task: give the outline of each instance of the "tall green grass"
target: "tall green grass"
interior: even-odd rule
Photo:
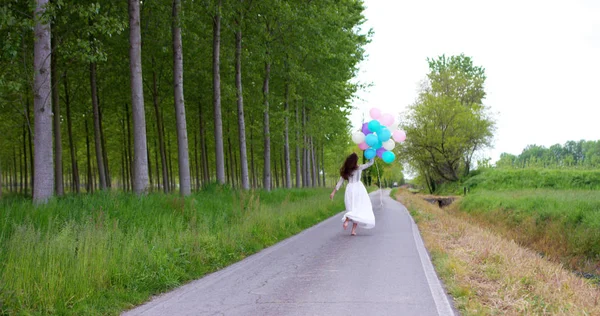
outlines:
[[[29,201],[13,200],[0,203],[0,314],[68,314],[87,315],[116,314],[148,299],[151,295],[164,291],[228,265],[296,233],[327,218],[343,209],[343,198],[338,197],[332,202],[328,201],[329,189],[277,190],[270,192],[239,192],[219,187],[213,187],[185,199],[172,195],[151,194],[142,198],[124,193],[103,193],[54,199],[45,205],[34,207]]]
[[[459,209],[475,217],[482,219],[491,224],[507,228],[511,237],[543,253],[559,259],[575,268],[587,269],[585,265],[600,260],[600,195],[598,191],[585,190],[523,189],[521,190],[504,190],[500,191],[480,190],[463,198],[460,202]]]

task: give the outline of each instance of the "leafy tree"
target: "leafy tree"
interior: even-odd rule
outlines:
[[[472,157],[479,150],[491,145],[495,124],[482,102],[484,96],[483,85],[485,78],[483,68],[474,66],[470,58],[461,55],[448,58],[442,56],[437,59],[429,59],[430,74],[415,104],[410,106],[402,127],[410,136],[400,148],[401,155],[425,180],[430,191],[434,191],[439,183],[457,181],[470,172]]]

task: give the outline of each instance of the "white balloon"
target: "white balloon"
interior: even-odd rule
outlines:
[[[355,132],[352,136],[352,140],[355,144],[359,144],[365,141],[365,136],[362,132],[358,131],[360,132]]]
[[[390,151],[394,149],[395,145],[395,144],[394,140],[390,139],[388,141],[384,142],[383,141],[383,146],[386,150]]]

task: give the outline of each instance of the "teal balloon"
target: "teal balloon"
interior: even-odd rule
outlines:
[[[368,124],[368,128],[371,132],[378,133],[381,128],[381,125],[379,121],[375,120],[371,120]]]
[[[383,127],[377,133],[379,141],[381,142],[385,142],[389,140],[391,136],[391,132],[387,128]]]
[[[379,140],[377,136],[373,134],[368,134],[370,135],[366,135],[365,140],[366,144],[372,147],[378,144]]]
[[[387,151],[382,154],[382,160],[387,163],[389,164],[393,162],[395,160],[395,156],[393,152],[389,151]]]
[[[383,143],[381,141],[377,140],[376,144],[372,146],[371,147],[376,150],[383,147]]]
[[[373,159],[376,155],[376,151],[374,149],[370,148],[366,150],[365,149],[364,154],[365,158],[369,159]]]

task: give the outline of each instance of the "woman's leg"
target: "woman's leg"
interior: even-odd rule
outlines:
[[[347,216],[343,224],[344,231],[345,230],[346,230],[348,226],[349,220],[349,219]]]
[[[357,223],[353,223],[351,234],[352,235],[356,235],[356,229],[358,224]]]

